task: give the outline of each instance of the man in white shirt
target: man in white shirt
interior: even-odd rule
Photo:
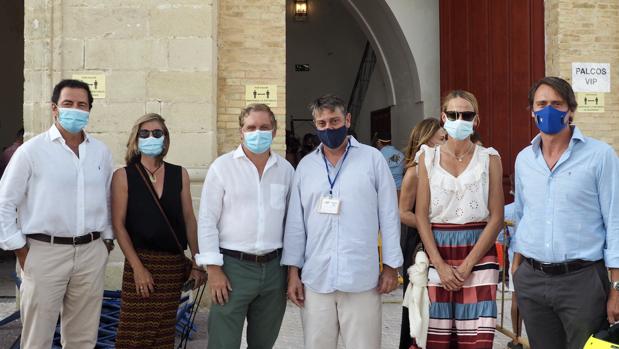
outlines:
[[[381,347],[381,294],[390,292],[397,287],[397,268],[402,265],[403,259],[400,247],[400,224],[394,179],[384,158],[377,149],[359,143],[353,136],[346,136],[351,123],[351,114],[347,113],[343,100],[335,96],[327,95],[314,100],[311,109],[321,145],[302,159],[297,168],[292,186],[285,231],[282,265],[289,265],[288,297],[302,309],[305,349],[335,349],[340,334],[345,348],[374,349]],[[383,271],[379,272],[378,240],[380,231],[382,236]]]
[[[241,143],[236,150],[221,156],[212,163],[206,176],[201,199],[198,228],[199,252],[196,256],[196,263],[207,266],[213,304],[210,311],[208,323],[208,349],[228,349],[240,347],[243,327],[247,318],[247,340],[249,348],[272,348],[277,338],[286,306],[286,273],[280,263],[284,224],[287,203],[294,170],[287,160],[269,149],[276,132],[276,119],[269,107],[263,104],[253,104],[243,109],[239,117]]]
[[[93,348],[96,343],[103,292],[105,264],[113,242],[109,205],[110,183],[113,167],[111,154],[105,145],[82,130],[87,124],[93,100],[88,85],[77,80],[63,80],[55,86],[52,97],[53,124],[48,131],[35,137],[18,148],[11,160],[0,182],[0,248],[15,251],[22,271],[22,283],[20,289],[20,304],[22,327],[21,347],[31,349],[50,349],[59,314],[61,318],[61,343],[64,348]]]

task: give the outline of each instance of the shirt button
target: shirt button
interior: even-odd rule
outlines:
[[[546,224],[551,224],[551,222],[552,221],[548,220],[547,219]]]
[[[546,243],[546,247],[550,247],[550,244],[548,243]]]

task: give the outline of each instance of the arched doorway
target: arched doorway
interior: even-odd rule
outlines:
[[[287,106],[288,130],[293,130],[295,135],[300,138],[307,132],[312,132],[311,116],[305,107],[311,100],[325,93],[334,93],[347,100],[351,98],[353,88],[358,81],[365,45],[369,43],[376,56],[376,66],[367,82],[367,90],[355,122],[355,130],[360,141],[369,144],[371,139],[373,124],[371,114],[379,112],[382,122],[387,122],[393,136],[394,144],[401,148],[405,146],[411,129],[417,122],[425,117],[434,116],[438,110],[438,5],[434,11],[436,19],[430,21],[435,29],[431,36],[436,38],[436,50],[420,50],[419,54],[423,62],[434,62],[435,67],[427,69],[426,80],[436,88],[426,88],[426,94],[433,96],[424,102],[423,89],[415,57],[412,51],[411,36],[404,32],[399,22],[414,18],[410,1],[388,0],[373,1],[345,0],[328,2],[318,1],[308,1],[308,14],[304,21],[296,21],[294,17],[294,1],[288,0],[287,23]],[[409,32],[424,32],[426,23],[420,23],[419,27],[410,28]],[[401,14],[397,19],[393,9],[403,8],[409,12]]]

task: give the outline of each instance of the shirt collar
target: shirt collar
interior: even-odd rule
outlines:
[[[574,126],[572,128],[572,135],[570,141],[570,147],[578,141],[585,143],[586,139],[578,127]],[[533,151],[537,155],[539,155],[541,147],[541,133],[538,133],[532,140],[531,142]]]
[[[54,141],[58,139],[62,139],[62,136],[55,123],[54,122],[48,131],[48,134],[51,141]],[[90,142],[90,137],[88,133],[86,131],[82,130],[82,131],[84,135],[84,141],[86,142]]]
[[[239,144],[239,145],[236,149],[233,154],[233,158],[235,159],[242,158],[246,158],[249,160],[242,147],[242,144]],[[270,148],[270,153],[269,158],[267,161],[267,165],[274,164],[277,162],[277,158],[273,153],[271,149]]]

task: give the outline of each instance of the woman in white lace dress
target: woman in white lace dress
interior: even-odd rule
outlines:
[[[444,100],[441,117],[450,139],[443,145],[433,148],[424,146],[417,155],[419,166],[419,180],[416,204],[417,227],[431,262],[428,287],[431,305],[427,344],[426,349],[455,348],[492,349],[497,312],[496,301],[496,285],[498,281],[498,267],[495,241],[503,222],[502,170],[500,157],[496,150],[473,144],[469,137],[480,122],[477,101],[471,93],[459,89],[449,93]]]

